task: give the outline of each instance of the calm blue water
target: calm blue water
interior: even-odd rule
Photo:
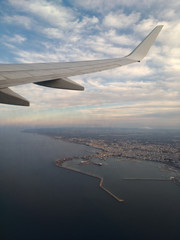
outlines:
[[[64,157],[78,155],[91,151],[91,149],[85,146],[61,142],[45,136],[41,136],[36,134],[24,133],[16,129],[0,129],[0,240],[10,239],[14,240],[25,239],[122,239],[179,239],[180,232],[179,228],[180,216],[180,188],[176,185],[170,182],[151,182],[147,183],[139,182],[125,182],[117,181],[117,166],[109,164],[109,171],[104,171],[106,178],[112,180],[105,182],[106,186],[114,189],[111,190],[126,199],[126,203],[120,204],[100,189],[98,180],[62,169],[55,166],[53,161],[59,158]],[[126,177],[125,173],[132,172],[130,169],[134,167],[146,169],[149,166],[133,163],[133,167],[127,162],[120,171]],[[151,163],[151,172],[154,165]],[[156,171],[154,167],[154,175]]]

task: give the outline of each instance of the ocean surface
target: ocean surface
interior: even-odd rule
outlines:
[[[0,240],[43,239],[119,239],[125,240],[132,239],[164,239],[179,240],[180,232],[179,224],[180,220],[180,187],[170,181],[126,181],[121,179],[128,177],[158,177],[167,178],[175,174],[162,166],[163,164],[144,161],[121,161],[118,159],[107,159],[105,163],[102,167],[93,166],[83,166],[83,170],[104,177],[104,185],[119,197],[126,200],[124,203],[119,203],[99,187],[99,180],[94,178],[60,168],[55,166],[54,161],[60,158],[81,155],[89,153],[93,150],[86,146],[65,142],[41,135],[22,132],[20,129],[8,128],[0,128]],[[75,163],[67,162],[72,167]]]

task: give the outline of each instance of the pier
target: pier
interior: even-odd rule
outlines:
[[[58,163],[60,162],[56,161],[55,160],[55,165],[58,167],[71,171],[84,175],[96,178],[97,179],[101,182],[99,182],[99,187],[104,191],[107,193],[116,200],[121,203],[125,201],[125,200],[119,198],[103,186],[103,181],[104,181],[103,177],[96,176],[96,175],[83,172],[79,170],[68,167],[61,166],[63,165]]]

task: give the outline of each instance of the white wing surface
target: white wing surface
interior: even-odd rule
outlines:
[[[122,58],[118,58],[101,60],[82,61],[76,62],[52,63],[44,63],[22,64],[0,64],[0,103],[11,104],[16,105],[29,106],[29,102],[25,99],[11,90],[10,91],[9,87],[19,85],[30,83],[34,83],[40,85],[48,87],[64,89],[75,90],[84,90],[84,87],[69,79],[69,77],[79,75],[102,71],[130,64],[135,62],[139,62],[145,57],[153,43],[157,37],[163,26],[159,24],[137,47],[137,48],[128,55]]]

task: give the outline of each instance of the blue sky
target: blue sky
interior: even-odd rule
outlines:
[[[16,106],[0,105],[0,125],[62,126],[102,126],[152,128],[180,128],[180,85],[179,81],[180,71],[180,3],[176,0],[169,1],[161,0],[85,0],[64,1],[60,0],[10,0],[6,1],[0,0],[0,36],[1,40],[0,49],[1,54],[0,63],[16,63],[76,61],[122,57],[127,54],[158,24],[163,24],[164,28],[147,56],[141,63],[134,64],[108,71],[74,77],[72,79],[85,86],[85,91],[81,92],[52,89],[29,84],[11,88],[32,102],[29,108]]]

